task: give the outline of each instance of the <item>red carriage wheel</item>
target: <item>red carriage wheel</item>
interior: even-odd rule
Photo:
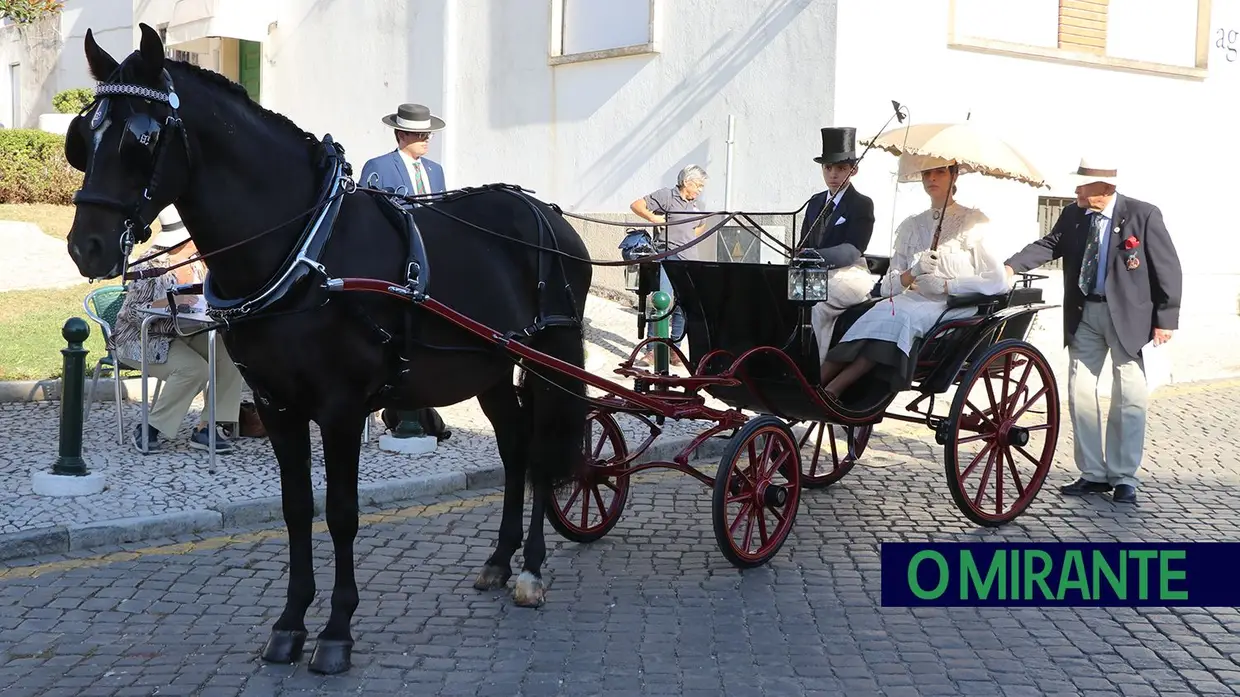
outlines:
[[[1050,469],[1056,446],[1060,419],[1059,393],[1053,372],[1045,358],[1037,349],[1021,340],[1006,340],[993,345],[972,363],[957,389],[945,428],[945,469],[951,496],[964,515],[979,525],[993,527],[1009,522],[1025,511],[1040,490]]]
[[[587,466],[584,475],[553,493],[551,504],[546,509],[546,517],[554,529],[566,539],[580,543],[594,542],[607,534],[619,520],[626,504],[629,491],[629,476],[608,469],[628,456],[627,446],[622,432],[611,414],[603,412],[592,412],[587,421],[585,451]]]
[[[807,489],[824,488],[840,480],[852,469],[864,452],[872,431],[872,426],[850,427],[824,422],[811,422],[799,442],[801,462],[801,485]]]
[[[797,441],[783,421],[773,416],[763,415],[749,421],[731,439],[723,455],[715,480],[712,515],[717,541],[725,557],[737,567],[748,568],[765,564],[779,551],[791,530],[798,510],[801,478],[800,459]]]

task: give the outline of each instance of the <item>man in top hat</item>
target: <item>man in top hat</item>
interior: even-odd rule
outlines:
[[[863,257],[871,238],[875,219],[873,200],[856,190],[849,180],[858,170],[854,127],[821,128],[822,154],[812,159],[820,165],[826,189],[809,198],[800,235],[805,248],[816,249],[829,267],[828,299],[812,307],[811,318],[819,349],[819,362],[823,362],[831,343],[837,319],[845,310],[866,301],[875,283]]]
[[[395,150],[367,161],[362,169],[359,185],[380,188],[392,188],[405,194],[416,195],[439,193],[447,191],[442,166],[425,156],[433,133],[442,130],[446,124],[444,120],[431,114],[429,108],[420,104],[400,104],[395,112],[382,117],[381,122],[393,130],[397,146]],[[413,411],[385,410],[381,418],[395,437],[404,438],[431,435],[443,441],[451,434],[433,407]]]
[[[1166,343],[1178,325],[1182,288],[1181,263],[1158,206],[1117,193],[1118,171],[1112,162],[1082,158],[1072,177],[1077,200],[1065,207],[1051,232],[1006,260],[1007,273],[1024,272],[1062,257],[1064,289],[1064,339],[1070,355],[1069,396],[1075,446],[1075,462],[1082,475],[1060,491],[1074,496],[1112,491],[1113,501],[1134,504],[1145,437],[1147,389],[1141,354],[1144,345]],[[1109,353],[1114,378],[1103,455],[1102,416],[1097,392],[1099,375]]]

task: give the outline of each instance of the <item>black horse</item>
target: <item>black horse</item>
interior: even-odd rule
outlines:
[[[543,519],[551,490],[574,476],[581,462],[587,410],[581,382],[546,370],[515,380],[512,353],[411,302],[422,296],[434,299],[514,340],[579,367],[585,362],[581,319],[592,276],[584,243],[557,210],[511,187],[494,186],[463,190],[421,203],[410,216],[381,193],[352,185],[341,149],[327,137],[321,141],[249,99],[242,88],[216,73],[166,58],[158,33],[143,23],[140,47],[119,64],[86,33],[85,53],[92,74],[99,82],[94,103],[75,118],[66,135],[66,158],[85,175],[67,248],[83,277],[109,279],[123,274],[132,244],[150,235],[149,224],[169,203],[176,206],[209,271],[205,292],[222,325],[225,345],[252,389],[279,466],[290,557],[286,606],[263,650],[263,658],[277,663],[298,661],[307,635],[304,616],[314,596],[309,422],[321,428],[327,481],[326,516],[336,557],[330,617],[315,646],[309,668],[326,674],[348,670],[352,651],[351,618],[359,601],[353,565],[353,545],[358,526],[358,464],[363,420],[375,410],[448,406],[475,396],[491,422],[505,470],[504,505],[497,546],[474,582],[477,589],[504,589],[511,576],[511,559],[522,542],[524,487],[527,476],[532,492],[532,513],[523,566],[512,593],[518,606],[540,606],[545,595]],[[383,279],[404,299],[364,293],[334,292],[345,277]]]

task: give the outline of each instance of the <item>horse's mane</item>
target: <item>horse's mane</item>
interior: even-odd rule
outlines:
[[[184,61],[166,59],[167,67],[182,70],[212,86],[220,89],[240,99],[260,116],[263,121],[274,124],[290,132],[290,134],[304,141],[307,146],[316,147],[322,144],[318,138],[300,127],[285,115],[267,109],[252,99],[244,87],[221,74]]]

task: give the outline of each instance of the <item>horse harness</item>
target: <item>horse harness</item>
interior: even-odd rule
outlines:
[[[321,141],[324,175],[316,205],[301,215],[311,216],[286,260],[261,289],[237,299],[221,297],[208,272],[201,288],[213,323],[188,334],[192,335],[265,316],[300,312],[325,305],[333,292],[344,291],[342,279],[332,278],[320,259],[333,232],[345,195],[362,191],[374,196],[386,218],[401,232],[407,248],[403,285],[393,282],[387,290],[418,305],[429,298],[430,268],[421,232],[410,209],[396,201],[417,203],[428,197],[403,195],[395,190],[357,187],[342,147],[328,133]],[[163,91],[139,85],[107,81],[96,86],[95,100],[78,115],[80,119],[92,106],[96,107],[89,126],[93,132],[108,122],[109,96],[128,97],[165,105],[172,111],[162,124],[150,115],[136,112],[127,118],[122,142],[135,141],[150,152],[154,162],[151,178],[136,203],[127,204],[105,195],[79,190],[74,197],[75,204],[97,205],[122,212],[125,228],[121,241],[126,265],[134,244],[150,239],[150,225],[160,211],[150,211],[170,150],[168,132],[178,134],[188,160],[192,155],[187,132],[178,111],[180,102],[169,73],[163,70]],[[520,193],[521,188],[505,184],[493,184],[429,197],[442,199],[463,197],[494,189],[505,191],[521,199],[535,215],[538,225],[537,284],[536,316],[530,326],[505,334],[508,340],[526,340],[547,327],[582,325],[582,318],[549,312],[547,295],[549,276],[556,271],[570,308],[576,307],[561,259],[557,258],[554,269],[548,267],[547,253],[560,251],[545,215]],[[391,390],[411,368],[409,358],[419,344],[412,309],[404,313],[403,350],[397,353],[401,367],[380,393]],[[350,312],[370,329],[374,341],[387,346],[395,337],[369,318],[359,306],[349,303]],[[66,156],[81,172],[86,170],[86,152],[66,146]],[[169,302],[172,319],[176,320],[176,302]]]

